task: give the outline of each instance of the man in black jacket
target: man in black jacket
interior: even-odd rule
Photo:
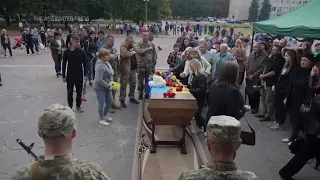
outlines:
[[[78,112],[83,112],[80,106],[81,106],[81,100],[83,84],[83,77],[87,75],[87,63],[86,54],[84,50],[80,48],[80,37],[74,34],[71,38],[71,47],[64,52],[63,59],[62,74],[63,78],[63,82],[67,82],[68,102],[70,108],[72,109],[73,105],[73,90],[74,86],[76,87],[76,91],[77,95],[76,100],[76,107]],[[67,71],[67,77],[66,74],[66,67],[68,64]]]
[[[281,47],[275,44],[272,48],[272,55],[266,63],[262,74],[259,77],[262,83],[261,92],[260,90],[261,95],[261,99],[263,112],[255,117],[261,118],[263,118],[259,120],[263,122],[266,121],[271,121],[271,118],[274,112],[275,102],[275,92],[272,88],[277,82],[279,76],[284,65],[285,61],[281,54]]]

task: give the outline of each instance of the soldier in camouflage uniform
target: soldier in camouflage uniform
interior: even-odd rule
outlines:
[[[57,104],[54,104],[45,109],[38,121],[38,135],[44,140],[45,148],[45,155],[39,157],[38,161],[18,169],[11,179],[14,180],[35,180],[39,179],[46,180],[60,180],[73,179],[86,180],[90,179],[111,180],[103,171],[99,165],[95,163],[75,159],[75,158],[72,152],[72,143],[76,135],[75,123],[76,119],[74,112],[68,107]]]
[[[121,44],[120,49],[120,86],[120,94],[119,99],[121,103],[121,108],[126,108],[127,106],[125,102],[125,99],[127,95],[126,89],[128,84],[130,85],[129,90],[129,101],[130,103],[139,104],[139,103],[135,98],[136,81],[137,77],[137,62],[135,54],[137,54],[133,50],[133,45],[134,41],[132,36],[130,34],[128,37],[127,35],[125,42]]]
[[[232,117],[228,116],[212,116],[209,121],[207,127],[207,138],[208,149],[210,153],[212,161],[208,164],[204,166],[200,169],[192,172],[182,173],[178,180],[257,180],[258,178],[255,174],[251,172],[238,170],[235,163],[233,161],[236,152],[241,144],[241,140],[240,136],[241,130],[241,126],[240,122],[236,119]],[[215,159],[220,159],[216,161]]]
[[[110,51],[110,57],[111,55],[109,62],[111,64],[113,71],[114,69],[113,81],[115,82],[119,82],[120,70],[119,60],[117,51],[114,47],[114,37],[111,35],[107,35],[106,40],[107,38],[107,44],[105,48]],[[122,109],[117,105],[115,103],[115,97],[116,91],[114,90],[112,91],[113,101],[114,101],[112,105],[111,106],[112,109]]]
[[[155,54],[154,52],[154,55],[153,60],[154,58],[156,63],[158,58],[157,56],[157,51],[155,45],[151,42],[153,42],[154,36],[155,35],[151,32],[149,32],[149,42],[152,43],[153,46],[153,51],[156,52]],[[155,68],[156,64],[154,64],[154,66],[152,70],[152,74],[155,74]]]
[[[137,62],[138,66],[138,82],[139,100],[143,99],[144,83],[146,83],[149,76],[150,75],[152,75],[157,60],[156,57],[156,50],[154,47],[153,43],[149,42],[149,33],[148,31],[144,31],[143,33],[142,31],[142,41],[137,43],[134,45],[134,49],[136,53]],[[147,99],[150,97],[146,93],[145,98]]]

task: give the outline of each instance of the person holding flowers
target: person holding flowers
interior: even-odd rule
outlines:
[[[112,93],[111,95],[112,90],[116,90],[120,88],[120,87],[119,83],[113,81],[113,77],[114,71],[112,68],[111,64],[109,63],[110,57],[110,51],[104,48],[103,48],[99,50],[98,55],[98,59],[95,66],[95,78],[93,84],[93,88],[96,93],[98,102],[98,112],[100,120],[99,121],[100,124],[106,126],[111,125],[108,123],[112,121],[112,120],[108,115],[108,110],[112,104],[113,102]]]

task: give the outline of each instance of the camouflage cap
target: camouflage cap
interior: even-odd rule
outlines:
[[[66,137],[70,135],[75,127],[75,122],[76,118],[74,113],[69,107],[58,104],[54,104],[46,108],[39,118],[38,123],[38,130],[39,134],[43,139],[44,135],[47,138],[58,138],[62,136]]]
[[[241,123],[236,119],[234,117],[226,116],[212,116],[209,121],[207,125],[207,135],[209,139],[216,143],[229,143],[236,142],[240,140],[241,127]]]

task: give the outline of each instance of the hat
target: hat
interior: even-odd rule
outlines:
[[[207,137],[215,143],[229,143],[238,142],[240,139],[241,128],[241,124],[238,120],[233,117],[222,115],[224,116],[212,116],[209,121],[207,125]]]
[[[54,104],[46,108],[39,118],[38,123],[38,130],[39,134],[42,138],[46,137],[47,138],[60,138],[62,134],[65,137],[70,136],[75,127],[75,122],[76,118],[74,113],[69,107],[58,104]],[[60,133],[61,135],[58,134]]]

